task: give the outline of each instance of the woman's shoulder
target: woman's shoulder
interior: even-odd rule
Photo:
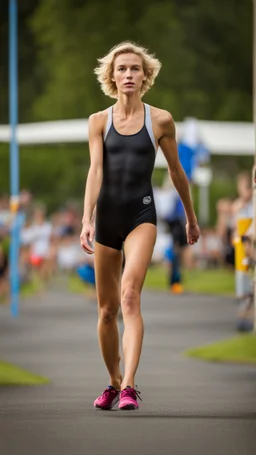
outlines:
[[[107,109],[93,113],[89,116],[89,121],[90,125],[99,126],[105,126],[106,121],[108,116],[108,109]]]
[[[108,109],[105,109],[102,111],[95,112],[89,116],[89,127],[92,132],[92,130],[97,131],[103,131],[105,128],[108,116]]]
[[[150,111],[152,120],[156,125],[161,127],[169,125],[173,123],[174,121],[172,116],[170,112],[166,110],[150,105]]]

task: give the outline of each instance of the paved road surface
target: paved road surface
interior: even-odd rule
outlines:
[[[145,455],[199,455],[256,455],[256,368],[249,366],[214,364],[184,357],[182,353],[187,348],[229,337],[235,335],[235,307],[232,299],[203,296],[183,296],[171,297],[167,294],[143,292],[143,307],[145,326],[144,350],[137,378],[138,387],[142,394],[143,401],[139,410],[131,412],[114,410],[110,412],[95,410],[92,405],[93,400],[107,385],[107,375],[99,353],[96,335],[96,309],[93,303],[85,302],[82,296],[52,290],[42,297],[22,301],[20,315],[17,320],[12,320],[7,307],[0,306],[0,358],[50,378],[51,385],[32,387],[0,387],[0,455],[7,455]]]

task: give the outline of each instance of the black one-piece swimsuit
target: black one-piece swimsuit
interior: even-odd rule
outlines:
[[[150,223],[156,225],[157,220],[151,180],[155,161],[156,149],[155,141],[153,133],[149,105],[144,104],[144,110],[145,114],[143,127],[138,133],[127,135],[123,135],[117,132],[113,124],[112,115],[112,106],[108,112],[108,122],[106,130],[103,151],[103,179],[101,189],[97,203],[96,216],[96,234],[95,238],[98,243],[121,251],[123,243],[130,232],[139,225],[145,223]]]

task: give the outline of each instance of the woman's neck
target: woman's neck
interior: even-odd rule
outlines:
[[[132,115],[137,112],[143,109],[143,103],[140,97],[129,97],[120,95],[114,107],[115,113],[118,113],[123,115],[126,117]]]

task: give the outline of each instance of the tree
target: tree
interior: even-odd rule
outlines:
[[[38,97],[34,108],[35,117],[39,119],[81,117],[87,117],[91,112],[104,108],[112,102],[103,97],[97,84],[93,71],[97,63],[97,58],[103,55],[115,44],[125,39],[131,39],[147,46],[158,55],[163,64],[156,86],[150,91],[145,100],[170,110],[178,121],[187,116],[195,116],[199,118],[229,120],[251,120],[252,67],[251,60],[252,26],[250,22],[251,0],[246,0],[242,3],[235,0],[225,0],[221,9],[217,8],[215,0],[179,1],[166,2],[165,0],[141,2],[133,0],[121,3],[117,0],[91,2],[87,1],[55,0],[44,0],[39,4],[32,18],[31,23],[36,42],[40,48],[39,66],[44,82],[44,90]]]
[[[26,122],[32,120],[32,108],[34,101],[41,89],[37,75],[36,56],[36,50],[35,41],[31,30],[27,23],[28,19],[33,13],[40,0],[23,0],[17,2],[18,6],[18,60],[19,94],[19,122]],[[8,73],[9,51],[9,0],[2,0],[0,3],[0,41],[1,45],[0,60],[0,123],[5,124],[9,122],[9,77]]]

